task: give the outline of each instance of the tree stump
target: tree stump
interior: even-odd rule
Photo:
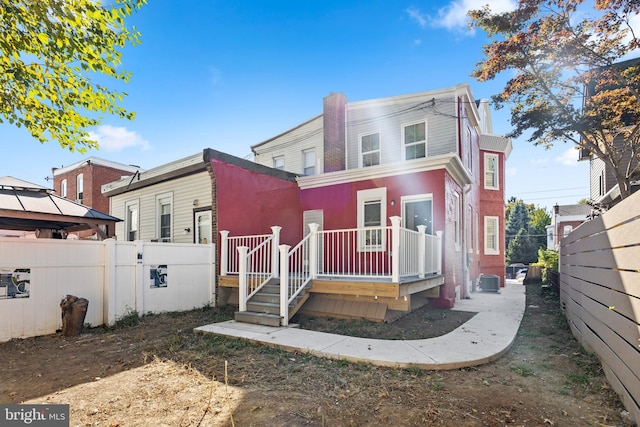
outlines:
[[[61,301],[60,305],[62,313],[62,334],[68,337],[80,335],[82,331],[89,301],[84,298],[79,298],[72,295],[68,295]]]

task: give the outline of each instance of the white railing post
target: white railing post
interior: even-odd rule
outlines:
[[[437,241],[436,245],[437,249],[436,265],[437,269],[437,274],[442,274],[442,263],[443,241],[443,230],[438,230],[440,231],[436,231]]]
[[[309,259],[309,275],[311,279],[316,279],[318,271],[318,245],[317,241],[318,235],[319,224],[315,223],[312,223],[308,225],[310,230],[309,243],[309,249],[308,253]]]
[[[271,226],[273,239],[272,240],[271,266],[272,270],[271,272],[273,278],[279,278],[279,254],[280,236],[280,232],[283,227],[277,226]]]
[[[226,276],[228,272],[228,241],[229,231],[225,230],[220,231],[221,239],[220,246],[220,276]]]
[[[392,239],[391,246],[391,267],[392,283],[399,283],[400,271],[400,259],[401,255],[400,250],[400,224],[401,218],[398,216],[392,216],[390,218],[392,226],[392,231],[391,235]]]
[[[418,225],[417,228],[420,235],[418,241],[418,274],[419,278],[425,278],[425,267],[426,245],[426,241],[427,237],[426,232],[426,225]]]
[[[247,300],[246,302],[247,294],[247,259],[248,247],[244,246],[240,246],[237,248],[239,256],[239,311],[242,312],[247,311]]]
[[[282,318],[281,322],[283,326],[288,326],[289,286],[289,254],[290,246],[284,244],[279,246],[280,258],[280,269],[281,273],[280,284],[280,315]]]

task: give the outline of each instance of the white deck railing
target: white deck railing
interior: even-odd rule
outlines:
[[[229,237],[227,231],[222,231],[221,254],[221,275],[238,274],[240,286],[240,311],[246,311],[247,300],[273,277],[281,277],[281,314],[285,325],[288,320],[288,307],[291,302],[311,280],[319,277],[365,279],[384,279],[396,283],[405,278],[413,277],[422,278],[430,274],[442,274],[442,231],[437,231],[436,236],[425,234],[425,226],[418,226],[418,231],[400,228],[400,217],[395,216],[390,218],[392,226],[372,227],[337,230],[318,230],[318,224],[310,224],[310,233],[293,249],[288,245],[278,245],[280,227],[272,227],[274,233],[269,235]],[[231,254],[238,251],[237,259]]]
[[[229,231],[221,231],[222,238],[221,247],[221,275],[238,274],[239,278],[239,311],[246,311],[246,302],[273,278],[279,275],[278,249],[281,226],[273,226],[271,235],[228,237]]]

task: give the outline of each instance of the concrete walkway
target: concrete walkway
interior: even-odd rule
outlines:
[[[525,309],[525,286],[512,280],[507,280],[506,286],[500,289],[500,293],[489,293],[479,292],[473,293],[471,299],[461,300],[455,304],[455,310],[477,312],[475,316],[452,332],[440,337],[418,340],[386,340],[359,338],[305,330],[297,328],[294,324],[287,327],[272,327],[228,321],[195,328],[194,332],[237,337],[288,350],[309,353],[321,357],[346,360],[354,362],[367,362],[376,365],[392,367],[416,367],[433,370],[455,369],[483,364],[496,360],[507,352],[516,337]]]

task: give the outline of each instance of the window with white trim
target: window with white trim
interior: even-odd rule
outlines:
[[[63,179],[61,182],[61,197],[66,198],[67,196],[67,179]]]
[[[456,192],[454,192],[454,239],[456,251],[461,249],[461,227],[460,216],[461,218],[460,211],[460,195]]]
[[[362,135],[360,138],[361,166],[362,167],[374,166],[380,164],[380,133],[373,133],[366,135]]]
[[[471,205],[469,205],[467,211],[468,212],[465,221],[467,233],[466,235],[467,253],[473,253],[473,223],[471,219],[473,218],[473,209]]]
[[[484,253],[487,255],[499,255],[499,227],[499,218],[496,216],[484,216]]]
[[[476,249],[476,254],[479,254],[479,215],[476,211],[474,221],[475,228],[474,239],[474,246]]]
[[[357,208],[358,222],[358,229],[372,229],[358,232],[358,248],[362,251],[384,251],[386,243],[386,235],[384,231],[386,212],[386,188],[379,188],[375,189],[365,190],[358,191],[357,196],[358,204]]]
[[[405,160],[421,158],[426,157],[426,124],[425,120],[420,122],[414,123],[403,126],[403,134],[402,138],[403,142],[404,156]]]
[[[484,189],[498,190],[499,188],[498,176],[499,171],[498,166],[498,161],[499,157],[495,154],[485,153],[484,156]]]
[[[284,170],[284,156],[273,157],[273,168],[276,169],[280,170]]]
[[[572,225],[565,225],[563,228],[563,238],[567,237],[573,230],[573,229]]]
[[[314,149],[310,149],[303,151],[303,175],[315,175],[315,168],[316,158]]]
[[[156,195],[157,223],[157,236],[159,241],[166,242],[171,242],[172,238],[172,194]]]
[[[126,212],[125,218],[126,240],[129,241],[134,241],[139,239],[139,206],[137,201],[127,203],[125,208]]]
[[[76,178],[77,183],[76,184],[77,194],[76,201],[79,203],[83,203],[83,174],[78,174]]]

